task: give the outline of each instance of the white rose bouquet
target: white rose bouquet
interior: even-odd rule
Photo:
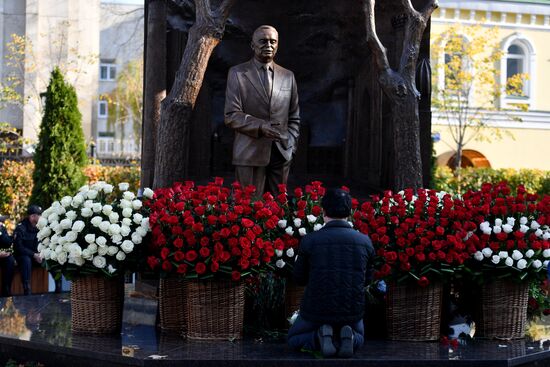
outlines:
[[[142,213],[142,203],[133,192],[128,191],[128,183],[120,183],[117,190],[111,185],[104,182],[98,182],[88,186],[83,186],[75,196],[67,196],[53,203],[51,207],[44,211],[37,225],[39,231],[37,235],[39,242],[38,250],[45,261],[48,269],[57,279],[63,274],[68,280],[77,277],[97,274],[107,277],[114,277],[123,274],[132,264],[137,262],[138,253],[143,241],[149,230],[149,218]],[[143,196],[152,195],[152,190],[146,189]]]

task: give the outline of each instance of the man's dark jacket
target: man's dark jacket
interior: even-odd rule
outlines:
[[[307,286],[301,303],[300,314],[307,321],[325,324],[352,324],[363,318],[365,305],[365,298],[364,287],[370,279],[372,271],[372,263],[375,253],[369,237],[355,230],[345,220],[334,220],[329,222],[320,230],[307,235],[301,241],[294,269],[294,276],[298,284]]]
[[[24,256],[28,256],[32,258],[35,253],[37,253],[38,240],[37,238],[38,228],[32,226],[28,218],[26,218],[18,224],[14,232],[14,248],[16,257]]]
[[[12,244],[12,238],[8,233],[6,227],[3,225],[1,225],[0,228],[0,249],[5,249],[9,248]]]

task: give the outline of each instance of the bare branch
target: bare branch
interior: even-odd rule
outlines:
[[[366,26],[367,40],[373,53],[375,57],[376,66],[380,72],[390,69],[389,62],[387,58],[386,50],[380,41],[378,37],[376,32],[375,13],[374,8],[375,4],[375,0],[364,0],[363,7],[364,12],[366,17]]]
[[[197,22],[201,22],[208,23],[212,18],[212,14],[210,4],[210,0],[196,0],[195,3],[196,14]]]
[[[221,18],[222,23],[225,23],[225,21],[228,17],[231,9],[235,3],[237,1],[235,0],[223,0],[218,9],[216,10],[215,15],[216,18]]]

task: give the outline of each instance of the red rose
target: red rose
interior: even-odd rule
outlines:
[[[419,278],[417,282],[419,286],[423,287],[427,287],[429,284],[430,283],[428,279],[424,276],[423,276]]]
[[[181,248],[183,245],[183,240],[180,238],[176,238],[174,241],[174,246],[177,248]]]
[[[206,258],[210,255],[210,251],[208,247],[201,247],[201,249],[199,251],[200,255],[204,258]]]
[[[233,271],[231,275],[233,281],[239,281],[241,277],[241,273],[237,271]]]
[[[192,262],[197,259],[197,255],[196,251],[192,250],[191,250],[187,252],[185,257],[187,261]]]
[[[166,260],[166,259],[169,255],[170,254],[170,250],[168,248],[164,248],[162,249],[160,254],[162,259],[165,260]]]
[[[162,266],[163,271],[168,272],[170,272],[172,268],[172,265],[170,261],[163,261]]]
[[[185,259],[185,254],[181,251],[177,251],[174,253],[174,257],[175,261],[180,262],[184,259]]]
[[[209,215],[207,218],[208,224],[211,225],[215,225],[218,220],[218,218],[217,217],[213,215]]]
[[[154,256],[150,256],[147,258],[147,262],[149,266],[151,269],[155,269],[159,264],[159,260]]]
[[[177,269],[177,273],[181,274],[185,274],[187,271],[187,265],[185,264],[180,264]]]
[[[254,222],[246,218],[244,218],[241,220],[241,224],[246,228],[252,228],[254,226]]]
[[[320,206],[316,205],[312,207],[312,214],[315,216],[319,216],[321,212],[321,210],[322,210]]]
[[[200,262],[198,262],[195,266],[195,270],[197,274],[201,274],[205,273],[206,269],[206,265],[204,263]]]
[[[214,261],[213,261],[210,266],[210,270],[214,273],[218,271],[219,267],[219,266],[218,262]]]
[[[200,245],[203,247],[208,245],[210,241],[211,240],[207,237],[205,236],[203,237],[202,237],[200,241]]]
[[[299,187],[294,190],[294,194],[296,198],[301,198],[303,196],[303,192],[301,188],[300,189]]]

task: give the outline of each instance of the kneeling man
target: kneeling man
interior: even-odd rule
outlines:
[[[354,351],[364,343],[363,319],[365,304],[365,294],[364,289],[372,274],[372,263],[375,253],[369,237],[353,229],[347,220],[351,212],[351,197],[346,191],[339,189],[328,189],[322,200],[325,225],[322,229],[307,235],[302,239],[294,269],[294,277],[299,284],[307,286],[301,303],[299,315],[288,333],[288,343],[291,347],[312,350],[320,350],[325,358],[336,354],[340,357],[351,357]]]

